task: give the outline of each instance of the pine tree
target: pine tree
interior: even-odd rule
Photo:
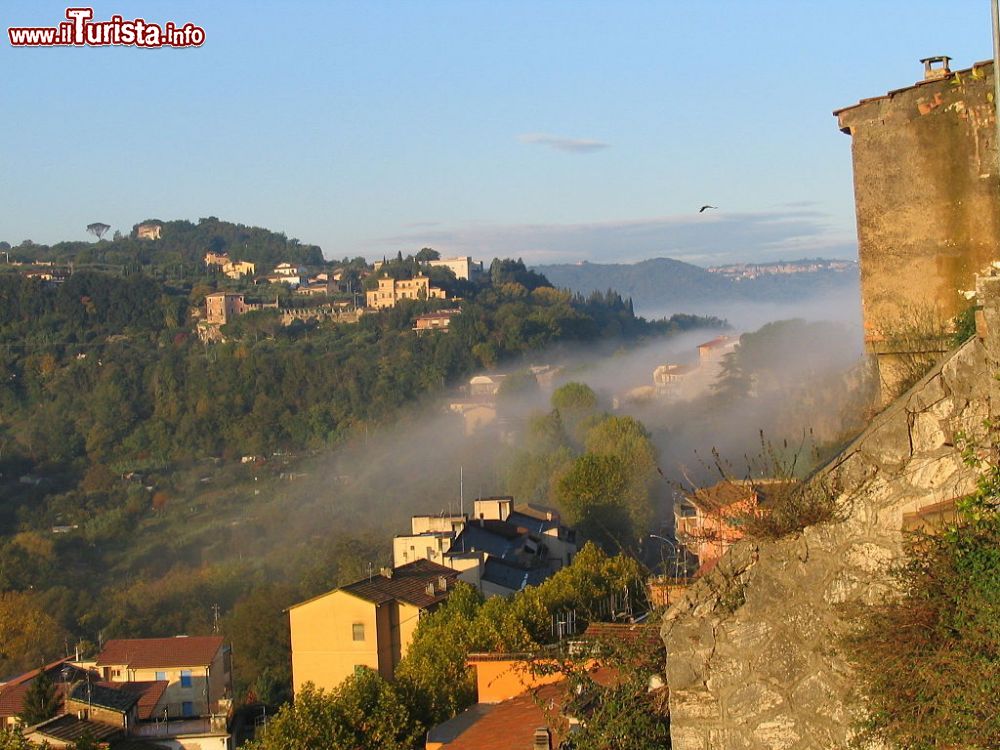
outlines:
[[[19,717],[26,726],[30,726],[46,720],[54,716],[60,707],[60,701],[57,695],[55,686],[47,674],[43,671],[30,685],[24,696],[22,704],[22,710]]]

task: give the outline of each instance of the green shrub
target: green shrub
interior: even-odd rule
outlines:
[[[1000,515],[996,501],[1000,494],[1000,469],[991,469],[985,474],[975,494],[959,503],[959,521],[939,535],[917,535],[911,540],[908,561],[896,572],[901,596],[865,612],[846,645],[855,667],[866,714],[855,742],[859,748],[882,742],[904,750],[930,750],[934,748],[964,748],[975,750],[1000,747],[1000,716],[996,703],[1000,690]]]

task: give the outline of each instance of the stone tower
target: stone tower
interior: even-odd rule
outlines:
[[[972,304],[963,293],[974,289],[975,274],[1000,258],[1000,178],[998,174],[992,62],[978,63],[968,69],[951,72],[947,56],[924,59],[924,78],[914,84],[836,111],[840,129],[851,136],[863,309],[866,345],[877,360],[884,402],[888,402],[949,348],[955,318]]]

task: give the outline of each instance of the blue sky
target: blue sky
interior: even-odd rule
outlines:
[[[97,21],[115,14],[159,22],[193,22],[205,28],[207,41],[198,49],[75,48],[14,50],[6,39],[7,26],[54,25],[65,18],[65,2],[5,0],[0,7],[4,38],[0,44],[0,168],[0,238],[12,243],[86,239],[85,224],[99,220],[126,231],[143,218],[220,218],[272,228],[321,246],[328,257],[392,255],[430,245],[447,254],[522,256],[530,262],[634,260],[665,255],[702,263],[815,256],[854,257],[855,243],[849,136],[839,133],[831,110],[913,83],[922,75],[919,57],[948,53],[958,68],[992,56],[989,0],[841,0],[687,0],[592,2],[585,0],[301,0],[297,2],[95,2]],[[696,213],[705,202],[721,207],[717,212]]]

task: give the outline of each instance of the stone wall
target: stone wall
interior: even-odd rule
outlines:
[[[845,520],[811,527],[791,538],[769,543],[740,542],[666,614],[662,633],[667,647],[673,746],[676,750],[727,748],[770,750],[842,747],[851,732],[851,671],[838,652],[838,638],[845,630],[851,605],[878,602],[892,590],[888,570],[903,555],[903,515],[971,492],[977,474],[963,463],[959,446],[961,434],[986,442],[985,423],[997,371],[991,336],[988,342],[975,337],[932,369],[924,378],[876,418],[862,435],[814,479],[836,493]],[[986,314],[1000,331],[1000,315]]]

